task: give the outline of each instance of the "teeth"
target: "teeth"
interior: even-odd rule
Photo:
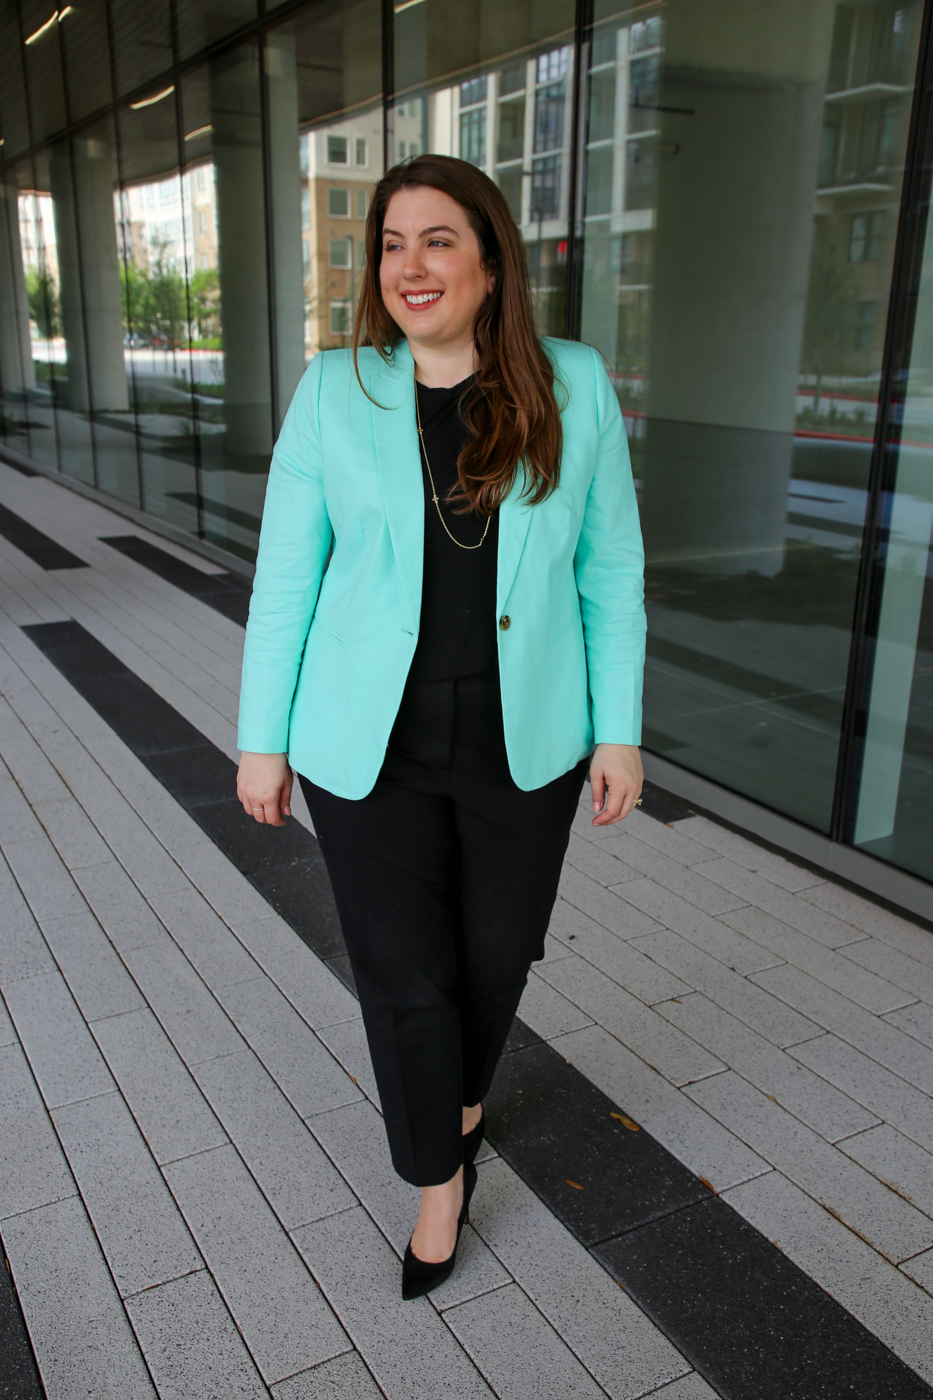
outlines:
[[[404,294],[405,301],[411,305],[419,305],[428,303],[438,299],[441,293],[429,293],[425,294]]]

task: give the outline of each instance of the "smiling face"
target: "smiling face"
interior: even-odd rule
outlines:
[[[455,353],[472,344],[477,315],[494,287],[494,276],[482,267],[480,244],[465,210],[449,196],[427,185],[394,193],[385,213],[379,278],[384,305],[410,342],[435,351]]]

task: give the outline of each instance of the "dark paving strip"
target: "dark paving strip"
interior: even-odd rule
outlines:
[[[41,1382],[21,1308],[7,1259],[0,1243],[2,1262],[0,1266],[0,1400],[45,1400],[45,1391]]]
[[[516,1018],[487,1105],[489,1142],[726,1400],[931,1400],[933,1390],[838,1304],[555,1050]],[[315,838],[295,821],[280,830],[258,826],[245,816],[234,796],[235,768],[232,762],[76,622],[37,624],[23,629],[296,932],[352,988],[352,981],[327,874]],[[677,820],[689,810],[670,795],[651,787],[644,807],[662,820]]]
[[[249,581],[231,572],[206,574],[138,536],[128,535],[113,537],[101,537],[101,541],[144,566],[189,594],[196,597],[231,620],[245,627],[248,615],[251,586]]]
[[[80,568],[87,567],[86,563],[4,506],[0,505],[0,532],[7,540],[41,567],[49,571],[64,568]]]

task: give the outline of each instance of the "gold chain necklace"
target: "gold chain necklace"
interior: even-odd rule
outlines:
[[[486,523],[483,534],[477,545],[465,545],[455,538],[447,526],[440,508],[439,499],[433,479],[425,444],[423,430],[421,423],[417,381],[415,378],[415,393],[417,422],[420,444],[428,474],[432,492],[433,501],[443,528],[455,545],[462,549],[469,550],[478,550],[484,542],[490,525],[491,516],[487,516]]]

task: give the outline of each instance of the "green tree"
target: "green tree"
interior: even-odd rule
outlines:
[[[208,327],[210,321],[218,319],[220,312],[220,297],[219,274],[215,267],[196,271],[190,280],[189,289],[192,315],[196,325],[198,339],[202,339],[211,332]]]
[[[26,281],[30,319],[34,321],[41,335],[47,339],[61,334],[60,306],[57,293],[53,279],[48,271],[32,268],[27,272]]]

